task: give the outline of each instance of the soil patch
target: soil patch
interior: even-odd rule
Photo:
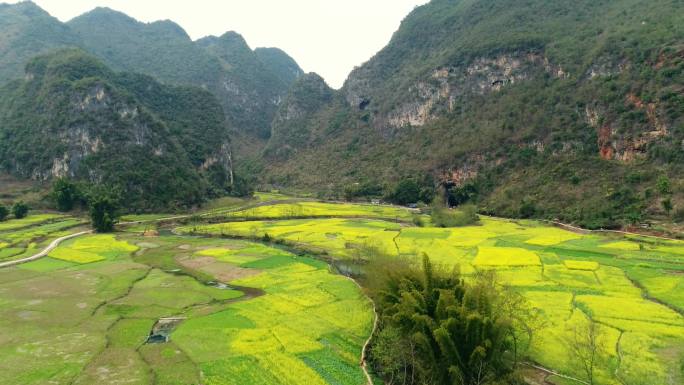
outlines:
[[[225,262],[218,261],[212,257],[198,257],[194,258],[188,257],[177,257],[176,260],[182,265],[187,268],[203,272],[212,276],[219,282],[228,283],[234,280],[252,276],[260,273],[260,270],[256,269],[246,268],[239,267]]]

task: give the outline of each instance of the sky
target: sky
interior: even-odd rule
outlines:
[[[290,54],[306,72],[315,72],[324,77],[331,87],[340,88],[349,73],[356,66],[361,65],[387,44],[403,18],[416,6],[424,4],[429,0],[194,0],[32,0],[38,5],[62,21],[67,21],[98,6],[108,7],[123,12],[140,21],[147,22],[169,19],[181,25],[194,40],[209,35],[220,35],[227,31],[233,30],[243,35],[251,47],[278,47]]]

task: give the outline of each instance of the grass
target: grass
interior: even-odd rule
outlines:
[[[21,219],[11,219],[0,223],[0,231],[5,231],[16,230],[22,228],[31,226],[36,224],[58,219],[63,217],[63,215],[55,214],[33,214]]]

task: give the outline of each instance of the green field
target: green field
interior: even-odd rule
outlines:
[[[373,321],[372,305],[353,281],[330,272],[325,263],[257,243],[235,240],[220,240],[176,236],[146,237],[129,232],[116,235],[87,235],[64,242],[46,258],[0,271],[0,329],[14,331],[0,335],[0,384],[42,384],[47,383],[102,384],[326,384],[361,385],[366,378],[358,364],[362,346],[370,333]],[[145,341],[159,318],[180,318],[166,343],[149,344]],[[227,287],[214,282],[236,285]]]
[[[46,246],[53,240],[62,236],[77,232],[76,228],[85,223],[83,220],[66,216],[53,214],[37,214],[21,219],[14,219],[3,222],[0,222],[0,262],[5,262],[30,256],[36,253]]]
[[[522,293],[536,314],[534,337],[528,351],[529,360],[565,375],[585,379],[582,369],[567,348],[574,332],[594,320],[601,325],[596,384],[680,385],[684,348],[684,242],[645,237],[574,233],[532,221],[515,221],[483,217],[479,225],[459,228],[416,227],[410,222],[413,212],[395,207],[298,201],[267,195],[257,207],[253,201],[226,201],[226,206],[211,208],[222,216],[207,215],[170,230],[177,235],[143,237],[142,232],[156,225],[127,226],[114,235],[87,235],[64,242],[46,258],[0,271],[0,329],[14,331],[0,335],[0,382],[4,384],[76,383],[205,384],[366,384],[365,377],[359,365],[361,350],[373,324],[372,306],[355,282],[331,272],[324,260],[354,261],[382,254],[414,258],[426,252],[437,265],[458,266],[466,277],[478,271],[494,270],[499,282]],[[67,217],[38,221],[0,232],[0,253],[20,246],[33,252],[78,221]],[[168,317],[179,318],[166,343],[145,344],[157,320]],[[286,242],[288,250],[254,240]],[[546,379],[560,385],[574,382],[555,376]],[[292,247],[320,258],[293,255]],[[229,216],[223,224],[206,222]]]
[[[684,358],[684,260],[684,242],[662,240],[655,238],[574,233],[534,222],[483,218],[480,225],[453,229],[421,227],[381,220],[371,214],[366,218],[340,218],[265,220],[188,225],[178,229],[183,232],[227,237],[268,238],[284,241],[295,247],[323,254],[334,259],[363,258],[365,252],[414,257],[426,252],[435,262],[449,266],[458,265],[464,274],[494,269],[500,282],[513,287],[524,295],[542,318],[530,349],[530,359],[561,373],[583,379],[582,369],[566,348],[576,327],[585,327],[590,318],[602,324],[600,363],[597,372],[597,384],[677,384],[684,380],[680,363]],[[276,207],[259,207],[259,212],[283,212]],[[348,212],[363,207],[349,205]]]
[[[375,218],[403,221],[411,221],[412,217],[410,212],[405,209],[387,206],[373,205],[352,205],[348,204],[305,201],[306,202],[287,203],[263,205],[227,213],[224,215],[229,218],[244,219],[272,219],[295,218],[322,217],[352,217]]]

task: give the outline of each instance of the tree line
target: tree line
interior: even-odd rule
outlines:
[[[60,178],[53,181],[52,190],[50,196],[57,209],[62,212],[68,212],[78,208],[83,209],[87,209],[94,229],[98,232],[109,232],[113,230],[114,226],[118,219],[122,204],[122,197],[121,190],[115,186],[95,185],[91,185],[83,183],[75,182],[65,178]]]

